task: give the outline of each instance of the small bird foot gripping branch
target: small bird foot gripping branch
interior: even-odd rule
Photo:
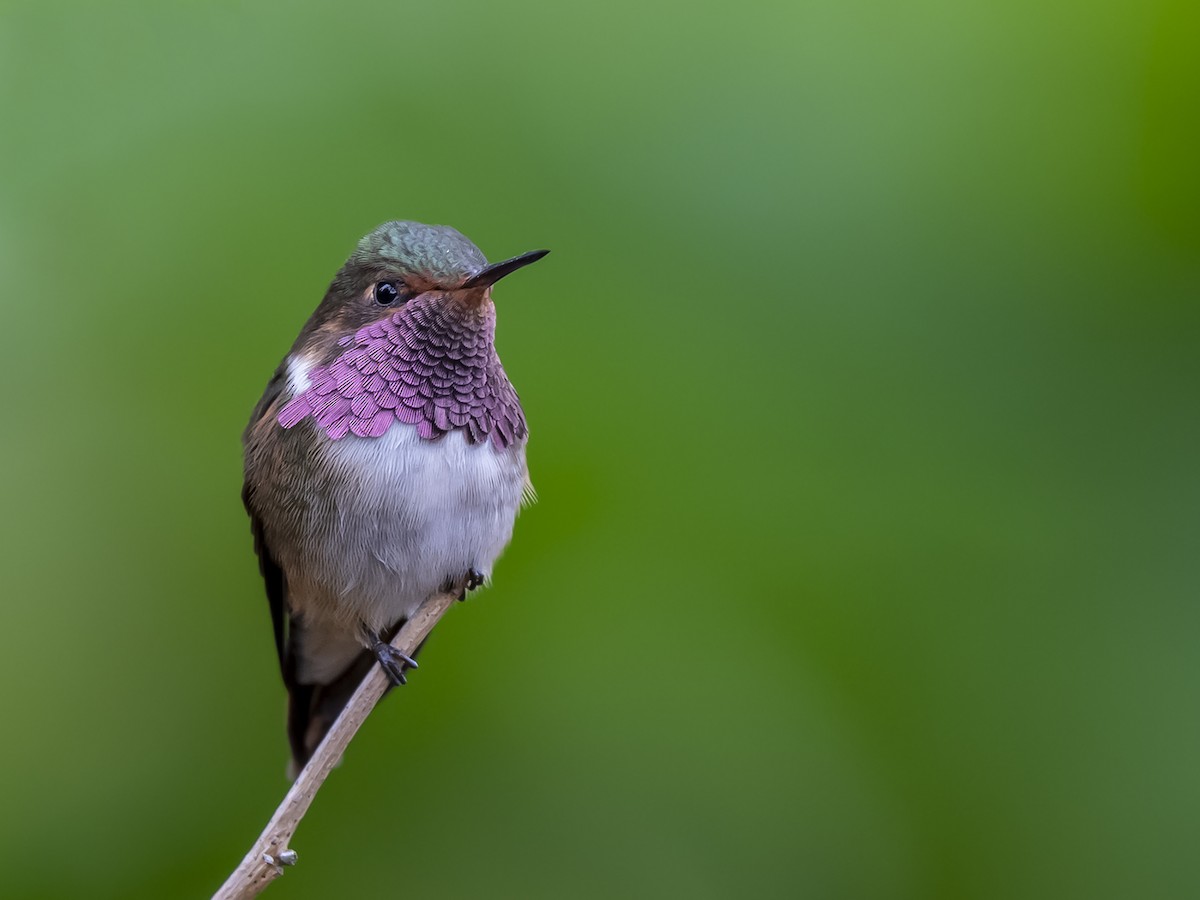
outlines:
[[[388,677],[380,666],[372,666],[344,709],[295,781],[258,839],[237,868],[213,896],[213,900],[243,900],[257,896],[289,866],[297,864],[298,856],[288,845],[317,792],[371,711],[389,686]],[[447,592],[436,594],[426,599],[411,619],[404,624],[390,645],[409,658],[466,587],[463,580]]]

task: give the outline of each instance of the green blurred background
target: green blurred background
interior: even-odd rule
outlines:
[[[538,505],[524,514],[490,591],[451,612],[426,649],[420,674],[376,711],[295,836],[302,863],[268,897],[575,898],[1019,898],[1196,896],[1200,797],[1197,414],[1200,356],[1200,10],[1194,2],[614,2],[592,6],[551,3],[9,3],[0,12],[0,272],[3,278],[0,681],[4,686],[0,894],[34,898],[207,897],[242,856],[284,791],[283,695],[240,491],[240,431],[267,378],[358,237],[390,217],[456,225],[496,259],[546,245],[554,255],[498,289],[500,350],[528,411]]]

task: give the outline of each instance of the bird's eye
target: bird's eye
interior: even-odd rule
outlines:
[[[399,290],[394,282],[383,281],[375,284],[374,289],[374,299],[379,305],[386,306],[394,304],[400,299],[401,295]]]

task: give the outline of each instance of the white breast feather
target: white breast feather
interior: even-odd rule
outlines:
[[[355,523],[342,534],[356,534],[368,547],[344,546],[341,560],[343,601],[358,608],[358,615],[378,627],[412,614],[421,601],[449,578],[458,578],[471,567],[488,577],[494,562],[509,541],[526,482],[523,445],[497,451],[490,443],[471,445],[461,431],[453,431],[434,441],[420,439],[414,427],[396,422],[381,438],[358,438],[352,435],[331,444],[332,456],[358,487],[357,509],[343,511],[346,524]]]

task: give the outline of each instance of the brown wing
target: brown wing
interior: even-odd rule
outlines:
[[[266,543],[261,520],[253,512],[250,505],[248,486],[244,484],[242,494],[243,501],[250,516],[255,550],[258,557],[260,571],[263,577],[272,618],[275,645],[285,683],[288,681],[288,671],[286,647],[287,615],[286,580],[282,570],[274,560]]]
[[[248,476],[244,482],[242,492],[243,503],[250,518],[255,550],[264,582],[272,618],[275,644],[284,682],[291,689],[291,684],[288,639],[288,610],[286,577],[274,558],[266,541],[263,523],[256,513],[253,502],[253,485]],[[269,383],[253,413],[246,431],[247,436],[273,406],[284,388],[285,378],[281,366]]]

